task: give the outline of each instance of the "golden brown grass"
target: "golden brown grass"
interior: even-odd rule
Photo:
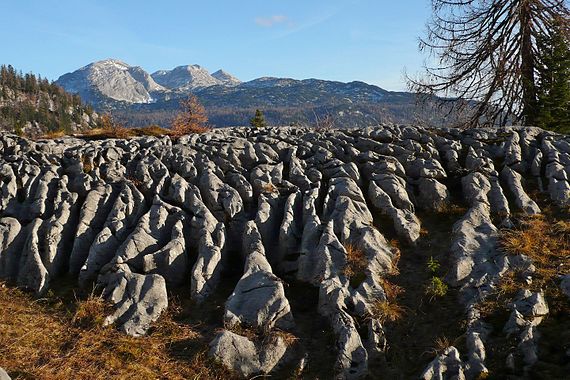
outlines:
[[[111,310],[101,297],[91,296],[87,300],[78,302],[77,304],[77,308],[71,320],[73,326],[84,328],[93,328],[102,327],[104,322],[105,317]]]
[[[451,341],[445,336],[441,336],[437,338],[436,338],[434,342],[434,347],[433,349],[437,356],[438,355],[444,352],[445,350],[453,345]]]
[[[88,130],[82,133],[81,136],[96,139],[103,139],[110,138],[125,139],[134,137],[149,136],[156,137],[169,136],[173,136],[172,131],[155,125],[145,127],[137,128],[116,127],[110,128],[96,128]]]
[[[289,332],[278,329],[276,329],[272,331],[271,335],[274,339],[281,338],[283,341],[286,347],[290,347],[297,343],[299,339],[298,337],[297,337],[293,334]]]
[[[377,319],[382,323],[389,322],[394,322],[398,321],[402,319],[405,313],[404,308],[399,305],[394,301],[377,299],[371,302],[371,313],[370,318]]]
[[[381,283],[385,293],[387,299],[392,301],[396,300],[398,296],[402,294],[405,290],[401,287],[397,285],[394,284],[386,279],[382,279]]]
[[[386,298],[384,299],[375,299],[370,303],[371,307],[369,318],[376,319],[382,323],[389,322],[395,322],[401,320],[405,314],[405,310],[397,302],[397,298],[404,292],[403,288],[390,282],[386,279],[382,279],[382,285]]]
[[[567,272],[570,265],[570,222],[567,214],[559,221],[547,210],[544,214],[524,217],[518,222],[518,226],[514,229],[501,231],[499,243],[502,250],[506,253],[512,255],[524,254],[530,258],[536,270],[532,275],[532,282],[528,285],[517,270],[505,273],[497,285],[495,292],[479,306],[485,315],[489,315],[496,311],[501,309],[510,302],[521,289],[528,289],[535,292],[543,291],[549,303],[551,314],[570,313],[570,303],[560,289],[559,282],[559,275]]]
[[[390,241],[391,251],[393,256],[392,257],[392,263],[390,270],[388,274],[391,276],[395,276],[399,275],[399,267],[398,267],[401,255],[400,243],[397,239],[393,239]]]
[[[132,135],[139,136],[150,136],[157,137],[168,136],[172,135],[172,133],[169,129],[161,128],[160,126],[154,125],[150,125],[150,126],[139,128],[134,128],[130,129]]]
[[[365,254],[361,248],[355,245],[351,244],[345,244],[344,246],[346,253],[346,262],[345,266],[343,270],[344,275],[350,279],[363,274],[368,266],[368,261]]]
[[[87,174],[91,172],[93,169],[93,165],[92,165],[90,160],[84,155],[81,156],[81,161],[83,168],[83,172]]]
[[[56,131],[49,131],[44,134],[40,136],[40,139],[55,139],[63,137],[66,135],[64,131],[60,130]]]
[[[229,379],[233,376],[220,368],[207,357],[206,351],[207,343],[189,327],[175,322],[169,312],[162,316],[147,337],[139,338],[130,337],[111,328],[102,326],[105,304],[98,298],[91,298],[85,301],[47,303],[34,299],[27,294],[0,283],[0,366],[6,369],[13,379]]]
[[[521,222],[519,227],[513,230],[506,230],[502,232],[500,242],[502,249],[509,254],[523,254],[531,258],[537,269],[539,276],[544,279],[549,279],[558,274],[557,270],[558,266],[570,263],[570,222],[566,221],[558,220],[549,221],[544,215],[538,215],[525,218]]]
[[[261,188],[263,193],[279,193],[279,191],[277,187],[272,183],[265,183]]]
[[[533,280],[531,284],[521,284],[521,277],[516,272],[504,277],[499,284],[498,289],[499,295],[507,296],[512,295],[524,286],[532,291],[538,291],[543,290],[551,305],[551,311],[556,313],[564,310],[569,311],[568,303],[561,291],[559,285],[559,275],[567,273],[570,263],[570,221],[567,214],[563,220],[558,220],[547,214],[524,217],[516,229],[501,231],[500,242],[501,249],[506,253],[514,255],[523,254],[529,257],[536,268],[536,272],[532,274]]]
[[[287,331],[276,328],[269,330],[254,328],[240,324],[236,324],[232,325],[226,325],[224,328],[236,334],[247,338],[254,342],[260,342],[263,344],[272,343],[281,338],[288,348],[298,342],[299,338]],[[224,330],[219,328],[218,332],[222,332]]]
[[[136,187],[140,189],[140,187],[143,185],[143,181],[133,176],[126,176],[125,179],[130,182]]]

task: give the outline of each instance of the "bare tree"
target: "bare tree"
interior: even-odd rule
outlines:
[[[324,131],[329,130],[334,128],[336,124],[336,118],[331,112],[327,112],[323,114],[323,115],[319,117],[315,111],[313,110],[315,121],[313,125],[315,130],[320,131]]]
[[[427,36],[420,40],[420,50],[428,52],[434,63],[425,65],[425,75],[419,79],[408,78],[410,89],[433,99],[432,94],[444,97],[453,102],[450,112],[467,113],[466,122],[471,126],[482,124],[493,125],[504,125],[508,122],[534,123],[536,114],[538,49],[537,42],[539,36],[551,33],[558,20],[568,29],[570,13],[565,0],[432,0],[433,18],[428,24]]]

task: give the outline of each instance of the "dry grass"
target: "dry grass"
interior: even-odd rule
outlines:
[[[521,289],[528,289],[534,292],[544,291],[546,297],[548,301],[551,314],[565,314],[570,313],[570,303],[567,298],[561,291],[559,284],[559,275],[566,273],[570,270],[570,222],[567,214],[560,220],[555,219],[548,210],[544,214],[524,217],[518,222],[518,226],[514,229],[500,231],[500,248],[506,253],[512,255],[524,254],[530,258],[536,269],[532,276],[532,282],[528,285],[519,270],[513,270],[506,273],[497,285],[493,294],[488,297],[479,306],[483,314],[487,316],[504,309],[505,305],[509,304]]]
[[[176,137],[180,137],[184,135],[193,134],[201,134],[209,132],[213,129],[212,128],[208,126],[203,126],[193,125],[185,128],[183,131],[172,129],[171,135],[175,136]]]
[[[273,330],[271,335],[273,339],[280,338],[282,339],[286,347],[290,347],[297,343],[300,339],[293,334],[289,332],[278,329],[274,329],[276,330]]]
[[[361,248],[355,245],[351,244],[345,244],[344,246],[346,253],[346,263],[343,269],[343,274],[348,278],[350,283],[353,288],[357,288],[364,280],[366,276],[365,271],[368,265],[368,260],[366,256]]]
[[[390,322],[395,322],[401,320],[405,314],[405,310],[397,302],[397,298],[404,292],[403,288],[390,282],[386,279],[382,279],[382,287],[385,293],[386,299],[376,299],[371,302],[371,313],[368,318],[378,319],[381,323]]]
[[[40,135],[40,139],[55,139],[63,137],[66,135],[64,131],[60,130],[56,131],[49,131],[44,134],[41,137]]]
[[[537,269],[540,276],[544,278],[551,278],[557,274],[557,268],[561,265],[568,265],[570,261],[570,222],[566,221],[550,221],[543,215],[538,215],[525,218],[520,222],[520,226],[513,230],[508,230],[502,231],[500,242],[502,248],[506,253],[515,255],[519,254],[523,254],[531,258]]]
[[[168,136],[172,135],[172,134],[171,130],[163,128],[159,126],[155,125],[139,128],[134,128],[130,130],[133,135],[138,136],[150,136],[157,137]]]
[[[466,214],[468,210],[468,208],[454,203],[449,203],[445,204],[437,210],[439,213],[447,215],[460,217]]]
[[[434,344],[433,350],[436,355],[442,354],[445,350],[453,345],[451,341],[445,336],[442,336],[435,339]]]
[[[498,286],[498,297],[508,298],[524,287],[533,291],[543,290],[551,306],[551,312],[570,312],[568,303],[559,286],[559,275],[567,273],[570,269],[570,222],[566,214],[564,220],[557,220],[547,214],[542,215],[530,216],[521,219],[517,228],[510,230],[501,231],[500,240],[500,247],[505,253],[514,255],[523,254],[529,257],[537,270],[532,275],[533,280],[531,284],[522,283],[523,278],[516,272],[511,272],[509,276],[504,276]]]
[[[289,347],[297,343],[299,339],[298,337],[291,333],[277,328],[270,330],[266,330],[245,326],[241,324],[235,324],[233,325],[226,325],[225,329],[241,336],[245,337],[254,342],[265,344],[274,343],[277,339],[281,338],[286,346]],[[219,328],[218,332],[222,332],[224,330]]]
[[[88,130],[81,134],[82,137],[87,137],[95,139],[104,139],[111,138],[120,139],[124,139],[135,136],[131,129],[123,127],[119,127],[115,128],[95,128]]]
[[[80,328],[89,329],[102,327],[106,316],[110,311],[108,306],[101,297],[91,296],[86,300],[77,302],[77,308],[71,320],[72,325]]]
[[[124,139],[135,137],[148,136],[156,137],[169,136],[174,136],[171,130],[154,125],[145,127],[137,128],[128,128],[120,126],[116,126],[104,128],[96,128],[88,130],[81,134],[82,137],[86,137],[94,139],[105,139],[109,138]]]
[[[81,157],[81,161],[83,169],[83,172],[87,174],[91,172],[93,170],[93,166],[87,156],[83,155]]]
[[[135,187],[139,188],[143,185],[143,181],[133,176],[126,176],[125,179],[132,183]]]
[[[265,183],[261,188],[262,192],[265,193],[271,193],[275,194],[279,193],[279,191],[277,187],[272,183]]]
[[[404,308],[399,305],[395,302],[388,300],[374,300],[371,304],[371,315],[368,317],[378,320],[382,323],[389,322],[396,322],[402,319],[405,313]]]
[[[188,326],[176,323],[168,313],[159,320],[147,337],[139,338],[130,337],[110,327],[102,327],[105,305],[98,297],[75,303],[63,301],[48,304],[16,289],[9,288],[4,284],[0,284],[0,366],[6,369],[13,379],[229,379],[233,376],[216,365],[205,354],[207,343]]]
[[[399,295],[403,294],[405,290],[401,287],[392,283],[386,279],[382,279],[381,283],[384,291],[388,300],[392,301],[396,300]]]
[[[399,267],[398,267],[401,255],[401,251],[399,241],[395,239],[390,240],[391,251],[393,256],[392,257],[392,264],[390,270],[388,274],[391,276],[395,276],[399,275]]]
[[[224,328],[229,331],[241,336],[245,337],[253,341],[257,341],[260,337],[264,336],[268,332],[260,331],[256,329],[241,325],[241,324],[237,323],[232,325],[225,324]],[[217,331],[218,333],[223,332],[224,329],[218,329]]]
[[[346,244],[344,247],[346,252],[346,264],[343,270],[345,276],[350,278],[360,273],[364,272],[368,265],[368,261],[362,249],[354,245],[350,244]]]

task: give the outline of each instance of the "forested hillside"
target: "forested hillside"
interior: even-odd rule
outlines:
[[[0,129],[13,132],[20,135],[37,136],[58,132],[70,133],[94,127],[97,125],[98,116],[90,106],[83,105],[79,96],[70,94],[60,87],[44,78],[30,73],[24,75],[10,66],[1,65],[0,70]]]

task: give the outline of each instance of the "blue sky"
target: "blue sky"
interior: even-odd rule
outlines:
[[[391,90],[404,90],[403,69],[413,74],[421,68],[423,58],[417,48],[417,39],[423,32],[430,13],[429,0],[236,0],[185,1],[79,0],[0,0],[3,17],[0,26],[0,33],[3,37],[0,63],[11,64],[21,71],[38,73],[51,79],[100,59],[117,58],[151,72],[186,64],[199,64],[212,71],[222,68],[244,81],[263,76],[291,77],[296,79],[315,78],[344,81],[361,80]]]

